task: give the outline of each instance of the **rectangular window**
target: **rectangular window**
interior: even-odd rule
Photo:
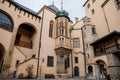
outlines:
[[[96,34],[96,30],[95,27],[92,27],[92,34]]]
[[[75,57],[75,63],[78,63],[78,57]]]
[[[80,47],[79,38],[74,38],[73,41],[73,47],[75,48],[79,48]]]
[[[20,62],[18,59],[16,62],[16,67]]]
[[[69,69],[70,65],[70,61],[68,56],[67,58],[67,66]]]
[[[53,35],[53,25],[54,24],[50,23],[49,33],[49,37],[52,37]]]
[[[91,10],[92,14],[96,14],[95,13],[94,9]]]
[[[53,67],[54,61],[54,57],[52,56],[48,56],[47,59],[47,66],[49,67]]]

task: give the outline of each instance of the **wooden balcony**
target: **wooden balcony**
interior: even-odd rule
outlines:
[[[115,45],[105,48],[106,49],[102,49],[95,51],[95,56],[98,56],[108,54],[120,51],[120,44],[116,45]]]
[[[97,56],[103,55],[110,54],[117,52],[119,52],[120,50],[120,32],[116,31],[114,31],[109,34],[99,39],[92,43],[90,44],[93,46],[94,50],[94,55]]]

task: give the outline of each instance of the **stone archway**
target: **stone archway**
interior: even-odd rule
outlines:
[[[4,55],[5,51],[4,47],[0,42],[0,74],[2,72],[2,68],[4,60],[3,57],[4,59]]]
[[[107,66],[107,64],[102,60],[97,60],[96,62],[98,66],[99,73],[99,77],[102,79],[106,78],[107,76],[107,71],[108,73],[107,69],[108,71]]]
[[[18,46],[29,48],[32,48],[33,46],[33,38],[34,34],[36,31],[33,26],[32,26],[28,24],[21,24],[18,29],[16,36],[15,45]]]

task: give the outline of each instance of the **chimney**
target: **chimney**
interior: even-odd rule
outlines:
[[[75,17],[75,22],[77,23],[79,19],[78,17]]]

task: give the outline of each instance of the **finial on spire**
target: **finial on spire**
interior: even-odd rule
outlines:
[[[63,1],[61,0],[61,11],[63,8]]]
[[[52,5],[54,5],[54,1],[52,1]]]

